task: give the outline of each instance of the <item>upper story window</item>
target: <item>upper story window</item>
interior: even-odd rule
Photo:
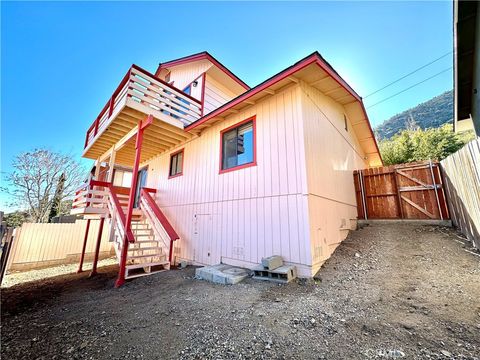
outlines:
[[[256,165],[255,140],[255,116],[226,129],[221,132],[221,166],[220,173],[235,169]]]
[[[170,161],[169,174],[169,178],[179,176],[183,174],[183,163],[184,151],[183,149],[175,153],[171,154]]]
[[[133,172],[124,170],[114,169],[113,178],[113,184],[114,186],[125,187],[129,187],[131,186],[132,178],[132,173]]]

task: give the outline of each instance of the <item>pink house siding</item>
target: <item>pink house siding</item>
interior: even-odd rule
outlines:
[[[352,179],[353,170],[368,167],[362,150],[353,131],[353,127],[349,120],[345,130],[344,115],[349,116],[348,111],[341,105],[312,87],[302,83],[302,115],[304,123],[306,166],[308,189],[309,226],[311,250],[313,259],[312,274],[316,272],[339,244],[347,235],[349,230],[355,228],[357,215],[355,194]]]
[[[142,206],[136,210],[136,216],[154,229],[157,237],[162,238],[162,226],[166,226],[173,234],[164,246],[170,256],[170,240],[176,239],[173,250],[174,261],[184,260],[197,265],[224,263],[247,267],[254,267],[266,256],[281,255],[286,263],[296,265],[300,276],[309,277],[314,275],[339,244],[356,225],[357,210],[352,171],[382,164],[382,159],[361,98],[316,51],[251,89],[206,51],[160,64],[155,76],[136,66],[132,67],[122,82],[123,100],[104,108],[87,132],[84,156],[95,160],[112,170],[121,165],[135,169],[139,166],[147,171],[145,187],[156,189],[156,201],[166,215],[154,206],[144,190]],[[225,169],[221,169],[221,140],[224,132],[228,143]],[[88,206],[80,208],[82,213],[106,214],[107,209]],[[137,96],[131,88],[142,75],[148,91],[136,85]],[[171,177],[169,168],[172,154],[183,153],[176,157]],[[142,146],[133,146],[143,136]],[[96,133],[102,120],[103,131]],[[253,142],[253,162],[246,163],[252,154]],[[86,205],[91,198],[83,194]],[[174,86],[165,83],[161,79],[173,82]]]
[[[207,74],[206,79],[205,91],[204,104],[204,114],[207,114],[212,111],[236,97],[235,93],[230,90]]]
[[[183,90],[187,86],[195,79],[199,77],[213,65],[207,60],[198,61],[173,67],[170,70],[170,81],[174,81],[174,86]]]
[[[189,63],[175,66],[170,69],[170,82],[173,82],[174,86],[182,90],[193,82],[194,80],[197,81],[197,86],[191,88],[191,96],[199,100],[202,100],[202,91],[206,91],[203,97],[204,101],[204,110],[203,114],[205,115],[231,100],[246,90],[242,88],[241,92],[234,92],[207,72],[214,66],[209,60],[199,60]],[[205,86],[203,86],[203,81],[205,81]]]
[[[307,175],[305,168],[304,136],[301,115],[301,91],[299,86],[294,85],[239,113],[233,115],[203,131],[200,136],[185,144],[183,176],[168,180],[169,153],[159,156],[149,163],[147,186],[157,188],[159,192],[157,201],[181,237],[174,255],[197,264],[229,263],[250,267],[258,264],[262,257],[277,254],[282,255],[287,263],[296,264],[305,276],[310,275],[311,256],[308,231]],[[220,131],[254,115],[256,116],[256,140],[257,166],[219,174]]]

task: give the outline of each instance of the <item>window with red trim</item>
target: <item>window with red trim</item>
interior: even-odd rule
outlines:
[[[245,121],[226,129],[221,132],[221,172],[237,168],[244,167],[255,164],[255,128],[254,119],[247,119]]]
[[[169,173],[169,177],[174,177],[179,176],[183,174],[183,161],[184,153],[183,149],[175,153],[171,154],[170,161]]]

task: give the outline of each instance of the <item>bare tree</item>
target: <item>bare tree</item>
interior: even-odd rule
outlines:
[[[48,217],[48,222],[51,222],[53,217],[60,215],[62,200],[63,193],[64,189],[64,185],[66,178],[64,173],[62,173],[58,179],[58,181],[50,210]]]
[[[63,200],[73,196],[75,190],[85,178],[86,172],[84,168],[70,155],[56,153],[46,149],[35,149],[34,151],[22,153],[15,157],[13,163],[14,171],[7,176],[7,182],[11,185],[7,190],[13,197],[17,203],[17,206],[23,206],[27,208],[33,222],[44,222],[48,221],[49,212],[54,202],[61,203]],[[63,188],[54,196],[60,182]]]

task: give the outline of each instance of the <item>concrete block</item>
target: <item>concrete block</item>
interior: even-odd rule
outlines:
[[[241,268],[233,267],[229,269],[226,269],[222,272],[226,275],[226,280],[227,284],[236,284],[240,282],[245,279],[249,275],[249,271],[245,269]]]
[[[225,275],[223,273],[219,272],[217,273],[213,273],[212,280],[210,280],[214,283],[226,285],[227,283],[227,279]]]
[[[282,266],[283,264],[283,260],[281,256],[274,255],[266,258],[262,258],[262,265],[265,269],[269,270],[273,270]]]
[[[216,264],[218,265],[208,266],[201,268],[196,269],[196,277],[201,279],[215,283],[222,284],[234,284],[238,283],[247,277],[249,274],[248,270],[224,264]]]
[[[205,267],[203,268],[197,268],[195,273],[196,277],[207,281],[213,281],[213,274],[210,268]]]
[[[296,266],[291,266],[285,265],[273,270],[267,270],[261,266],[254,268],[254,274],[253,278],[259,280],[264,280],[277,282],[282,283],[287,283],[291,281],[297,277]]]

